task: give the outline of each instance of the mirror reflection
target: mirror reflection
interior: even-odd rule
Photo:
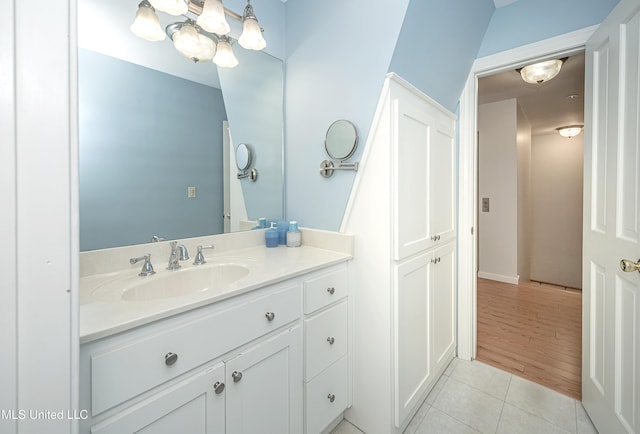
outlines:
[[[332,159],[339,160],[344,160],[349,158],[355,152],[358,142],[358,138],[355,126],[350,121],[344,120],[337,120],[328,128],[325,140],[325,148],[328,154]]]
[[[169,44],[158,45],[135,37],[128,29],[134,14],[131,2],[120,0],[80,0],[78,7],[79,44],[78,63],[79,96],[80,246],[82,251],[149,242],[155,236],[168,239],[192,237],[238,230],[244,221],[254,221],[260,217],[283,218],[283,169],[282,165],[283,97],[283,74],[281,61],[262,52],[233,47],[239,64],[236,68],[217,69],[211,62],[194,64],[176,53]],[[248,143],[254,150],[252,163],[261,167],[260,179],[256,182],[237,178],[235,144]]]

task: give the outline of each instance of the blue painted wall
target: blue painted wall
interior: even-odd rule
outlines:
[[[617,4],[619,0],[519,0],[514,3],[496,10],[492,18],[477,56],[482,57],[570,32],[601,23],[608,14]]]
[[[229,122],[234,150],[241,143],[249,144],[253,151],[253,161],[252,168],[258,169],[258,179],[254,182],[242,178],[241,182],[248,218],[252,221],[264,216],[269,219],[282,219],[284,210],[283,181],[283,126],[284,119],[283,96],[283,64],[281,60],[261,52],[236,48],[235,52],[240,64],[234,68],[219,68],[218,72]],[[237,172],[236,166],[230,169]]]
[[[222,141],[222,122],[226,117],[222,96],[219,90],[86,50],[79,50],[79,84],[80,198],[80,250],[88,250],[147,242],[153,234],[173,239],[223,232]],[[197,186],[197,199],[187,199],[187,186]]]
[[[286,78],[285,82],[286,138],[286,184],[287,218],[297,220],[304,226],[335,230],[339,229],[355,176],[355,172],[337,172],[328,180],[319,175],[320,162],[328,158],[324,150],[324,139],[328,126],[337,119],[348,119],[356,125],[360,136],[360,147],[350,161],[359,161],[371,125],[382,85],[385,78],[409,0],[379,0],[374,4],[366,0],[295,0],[286,3]]]
[[[492,0],[458,0],[454,2],[445,2],[441,0],[412,0],[409,5],[393,56],[389,70],[398,74],[451,111],[455,111],[462,91],[472,65],[475,59],[483,37],[495,8]]]

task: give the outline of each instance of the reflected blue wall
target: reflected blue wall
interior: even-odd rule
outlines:
[[[81,251],[147,242],[153,234],[169,238],[184,238],[223,231],[222,142],[222,121],[227,118],[220,90],[205,86],[86,50],[79,50],[79,107],[80,219]],[[197,186],[197,198],[187,199],[187,186]]]

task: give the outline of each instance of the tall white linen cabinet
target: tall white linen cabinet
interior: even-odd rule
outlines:
[[[350,298],[352,317],[352,407],[346,413],[346,418],[368,434],[402,433],[453,357],[456,349],[455,309],[456,303],[455,261],[456,234],[455,221],[456,170],[455,116],[430,98],[391,72],[386,78],[371,132],[344,218],[342,231],[355,234],[355,250],[350,273]]]

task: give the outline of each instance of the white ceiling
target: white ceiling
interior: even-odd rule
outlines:
[[[519,73],[513,69],[487,77],[480,78],[478,86],[478,103],[480,104],[516,98],[532,126],[532,135],[553,134],[557,127],[575,124],[584,124],[584,53],[580,53],[568,58],[558,75],[553,79],[547,82],[539,84],[528,84],[522,80]],[[570,95],[577,95],[577,98],[566,98]]]

